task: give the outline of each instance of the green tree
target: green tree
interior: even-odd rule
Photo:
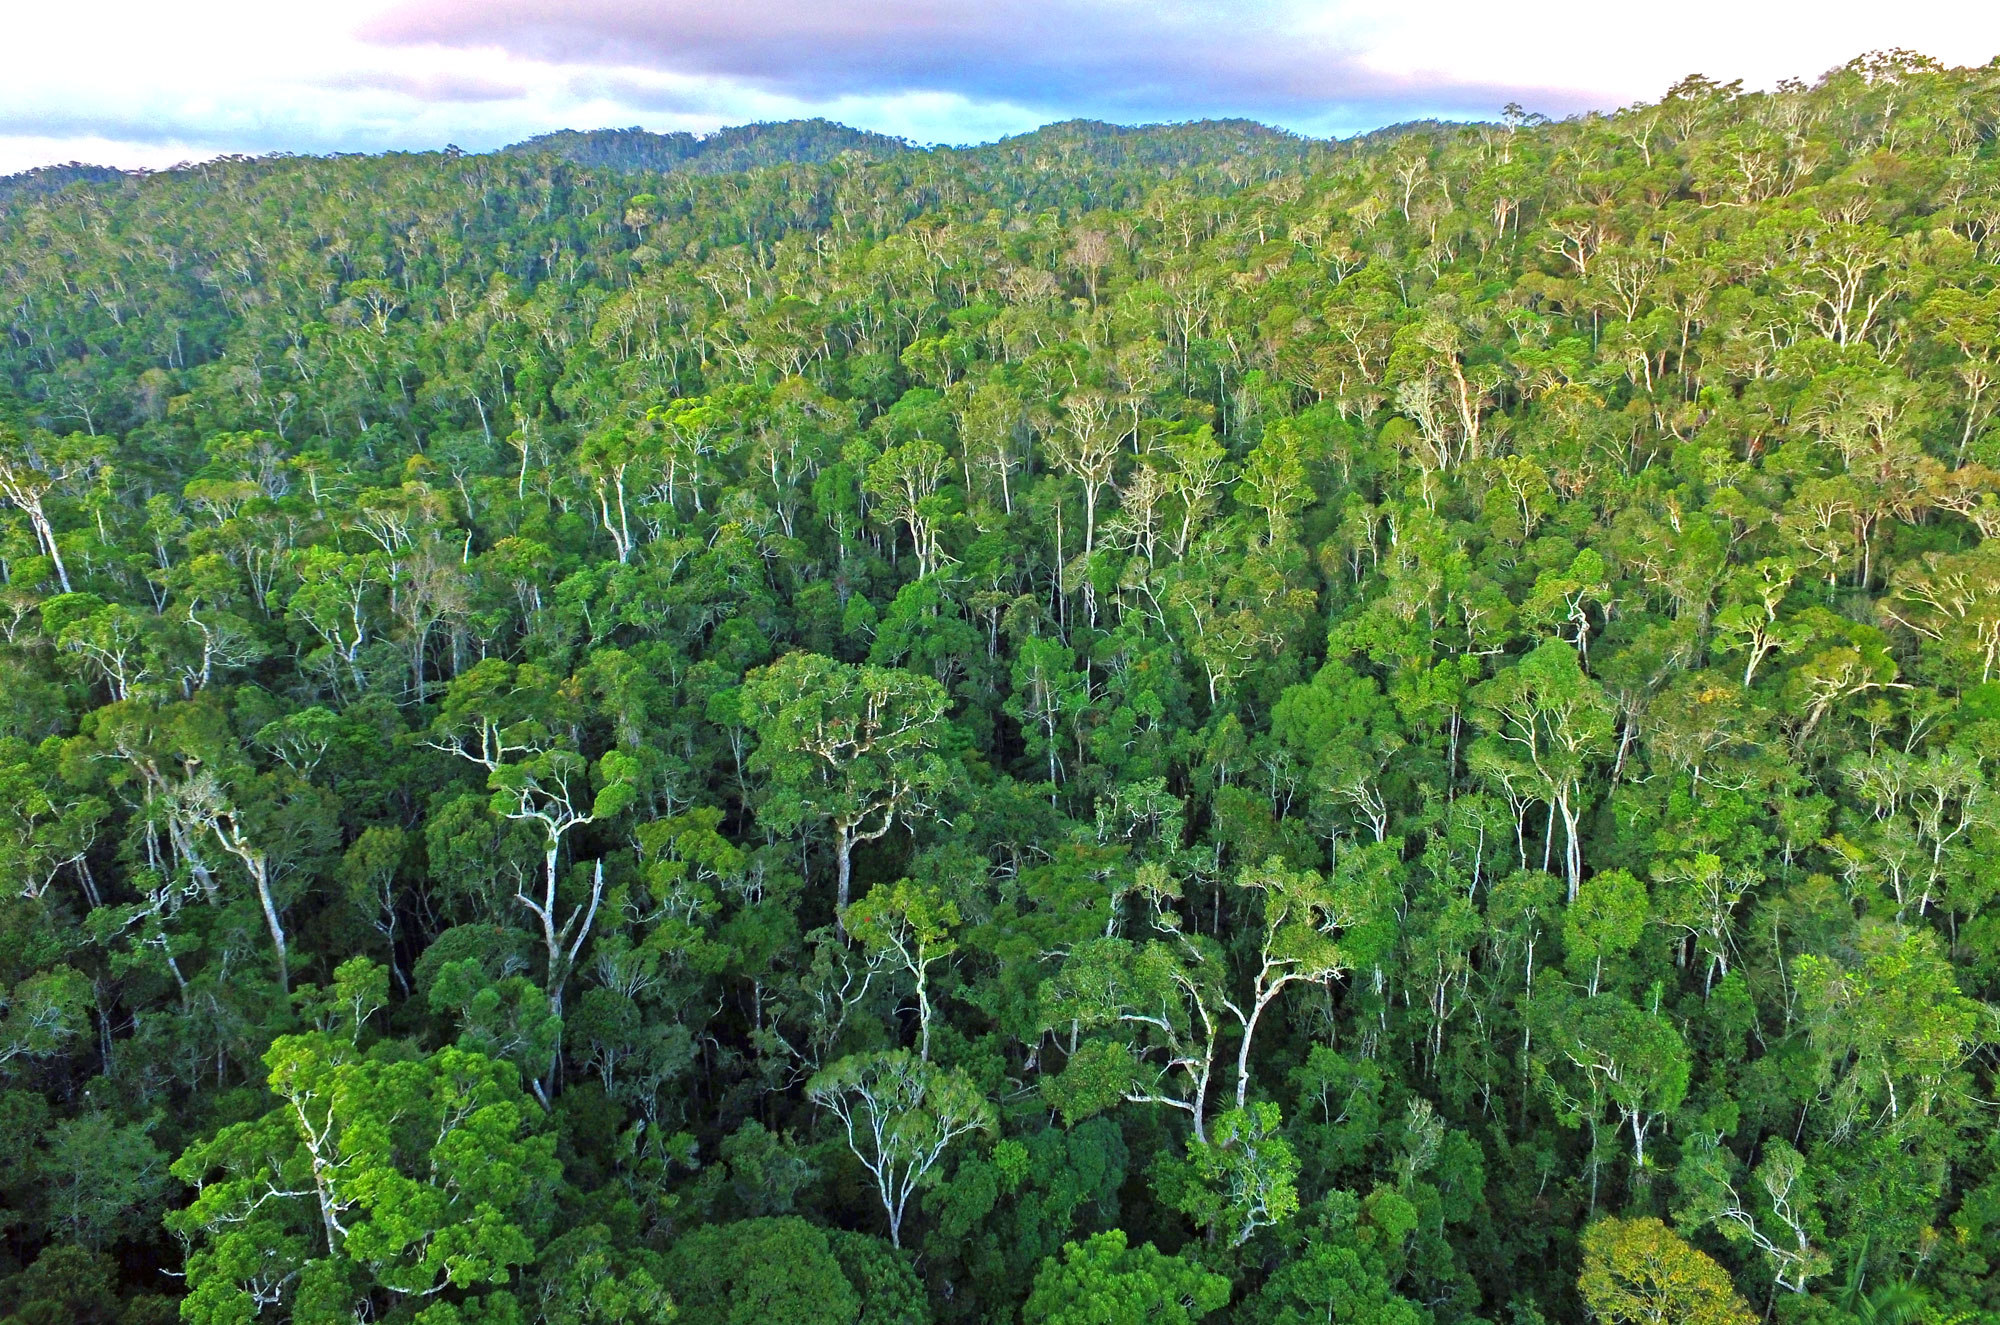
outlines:
[[[373,1293],[394,1302],[420,1302],[447,1289],[474,1299],[509,1299],[521,1267],[531,1263],[554,1218],[554,1189],[560,1173],[552,1138],[540,1133],[540,1111],[524,1096],[512,1066],[455,1048],[412,1058],[387,1042],[366,1053],[322,1033],[278,1038],[266,1057],[279,1107],[252,1121],[233,1124],[189,1148],[173,1165],[174,1174],[198,1190],[193,1203],[169,1216],[169,1226],[189,1243],[187,1315],[192,1320],[231,1320],[265,1306],[288,1305],[296,1319],[334,1318]]]
[[[58,1122],[50,1131],[46,1153],[39,1165],[48,1198],[50,1224],[80,1246],[100,1251],[119,1237],[141,1237],[157,1219],[167,1184],[167,1157],[154,1144],[149,1134],[157,1120],[123,1123],[107,1113],[92,1112]]]
[[[885,837],[900,817],[920,808],[943,784],[945,766],[937,751],[942,739],[946,696],[936,682],[895,670],[850,666],[819,655],[795,653],[749,675],[742,688],[743,716],[759,740],[748,766],[765,780],[759,815],[772,830],[789,834],[821,821],[833,832],[836,867],[836,915],[845,914],[850,898],[854,846]]]
[[[56,1055],[86,1030],[88,1010],[94,1001],[89,980],[71,967],[57,966],[27,976],[0,994],[0,1070],[20,1070],[9,1065]]]
[[[1638,945],[1650,915],[1646,888],[1627,871],[1611,870],[1592,876],[1577,887],[1563,918],[1564,949],[1573,971],[1585,980],[1587,994],[1594,999],[1599,993],[1606,958],[1621,958]]]
[[[1064,1246],[1061,1258],[1049,1257],[1038,1270],[1022,1318],[1031,1325],[1190,1325],[1227,1305],[1230,1295],[1229,1280],[1178,1257],[1167,1257],[1149,1243],[1132,1249],[1123,1230],[1113,1229]]]
[[[668,1254],[670,1281],[685,1315],[732,1325],[753,1325],[768,1321],[796,1322],[800,1325],[855,1325],[861,1314],[861,1299],[832,1251],[827,1233],[794,1216],[756,1219],[697,1228],[679,1240]]]
[[[1162,1170],[1168,1198],[1211,1236],[1234,1248],[1245,1244],[1259,1229],[1285,1224],[1298,1211],[1299,1159],[1281,1131],[1281,1114],[1276,1104],[1261,1102],[1220,1114],[1206,1138],[1189,1138],[1186,1163]]]
[[[1552,815],[1560,815],[1564,831],[1564,870],[1572,903],[1582,882],[1584,862],[1580,831],[1585,777],[1592,759],[1610,752],[1612,707],[1601,688],[1581,670],[1575,648],[1559,640],[1546,640],[1524,659],[1473,691],[1476,719],[1490,734],[1470,752],[1474,765],[1503,787],[1511,783],[1527,788],[1531,796],[1548,804]]]
[[[961,922],[957,907],[936,888],[905,879],[877,888],[847,910],[843,919],[847,929],[872,951],[892,959],[910,975],[915,985],[919,1019],[919,1057],[926,1062],[930,1060],[931,1030],[934,1012],[930,990],[931,968],[935,963],[948,960],[959,948],[953,934]]]
[[[1262,894],[1262,933],[1247,1007],[1227,1004],[1242,1024],[1237,1067],[1236,1105],[1239,1110],[1246,1106],[1249,1085],[1251,1048],[1258,1024],[1270,1004],[1292,983],[1326,983],[1348,967],[1333,934],[1353,922],[1358,912],[1313,871],[1287,871],[1281,858],[1273,857],[1257,868],[1246,869],[1237,876],[1237,887]]]
[[[868,1172],[886,1216],[892,1244],[899,1248],[909,1198],[929,1180],[955,1141],[972,1133],[992,1130],[996,1122],[992,1106],[971,1080],[958,1070],[938,1068],[901,1050],[847,1056],[815,1075],[807,1087],[808,1096],[840,1121],[849,1150]]]
[[[1209,943],[1150,941],[1137,944],[1116,936],[1077,943],[1058,973],[1037,991],[1037,1020],[1043,1031],[1067,1034],[1068,1055],[1059,1075],[1043,1077],[1043,1092],[1072,1124],[1120,1101],[1166,1105],[1187,1115],[1196,1140],[1206,1138],[1208,1102],[1224,1008],[1219,955]],[[1103,1032],[1088,1039],[1078,1039],[1083,1032]]]

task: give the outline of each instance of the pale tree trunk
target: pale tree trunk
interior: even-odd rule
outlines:
[[[271,885],[268,855],[245,838],[231,811],[228,831],[223,830],[222,815],[212,819],[210,825],[223,848],[242,862],[254,884],[274,949],[280,990],[289,991],[288,944]]]
[[[849,904],[851,888],[851,854],[855,843],[851,830],[842,825],[838,830],[837,856],[836,921],[841,933],[845,933],[844,914]]]
[[[1255,1030],[1262,1014],[1277,994],[1281,985],[1270,990],[1254,1003],[1251,1013],[1245,1021],[1237,1066],[1236,1105],[1240,1109],[1246,1106],[1249,1077],[1249,1062]]]
[[[261,906],[274,947],[280,988],[289,993],[288,947],[286,935],[276,908],[268,877],[268,865],[260,852],[253,873]]]
[[[72,592],[72,586],[52,527],[38,501],[32,505],[23,507],[49,556],[57,575],[58,581],[64,593]]]

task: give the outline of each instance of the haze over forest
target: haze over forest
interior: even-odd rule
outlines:
[[[1225,118],[1128,127],[1083,118],[957,150],[804,118],[698,134],[563,130],[498,150],[233,156],[153,173],[74,165],[0,177],[0,1147],[0,1324],[1171,1325],[1967,1325],[2000,1320],[2000,422],[2000,61],[1959,68],[1896,49],[1765,90],[1694,75],[1620,112],[1416,122],[1336,140]]]

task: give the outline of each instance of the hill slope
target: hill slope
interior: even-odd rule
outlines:
[[[1371,1325],[1991,1325],[2000,1306],[2000,874],[2000,66],[1949,70],[1897,53],[1761,94],[1689,79],[1646,106],[1558,123],[1417,126],[1321,144],[1247,124],[1061,125],[977,149],[846,152],[836,126],[769,126],[724,142],[584,135],[529,152],[235,159],[106,181],[53,172],[0,208],[0,1325],[254,1321],[568,1325],[778,1325],[1009,1325],[1089,1320]]]
[[[0,204],[19,198],[30,198],[57,192],[76,183],[107,184],[127,178],[127,173],[114,168],[70,162],[30,170],[0,177]]]
[[[851,151],[872,159],[911,150],[905,141],[816,118],[728,127],[703,136],[683,132],[655,133],[640,128],[560,131],[534,137],[501,150],[510,154],[550,153],[579,165],[629,171],[726,173],[773,165],[827,162]]]
[[[1087,162],[1107,170],[1134,167],[1177,171],[1229,159],[1280,158],[1303,162],[1326,144],[1249,120],[1205,120],[1128,126],[1080,119],[1049,124],[1027,133],[960,150],[970,157],[1020,164],[1040,158]]]

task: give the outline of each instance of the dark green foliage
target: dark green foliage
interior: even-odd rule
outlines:
[[[914,1283],[906,1265],[851,1236],[819,1229],[797,1217],[777,1217],[706,1226],[679,1239],[669,1254],[669,1283],[679,1306],[696,1318],[739,1325],[784,1321],[807,1325],[903,1325]],[[835,1254],[835,1239],[840,1239],[845,1256]]]
[[[667,173],[679,170],[721,174],[783,164],[808,164],[829,161],[849,151],[876,158],[911,149],[903,140],[854,129],[821,119],[737,125],[699,136],[683,132],[660,134],[638,129],[567,130],[538,136],[502,150],[515,155],[550,154],[577,165],[622,171]]]
[[[1246,120],[1206,120],[1177,124],[1118,125],[1088,120],[1070,120],[1049,125],[975,148],[960,149],[970,156],[1013,165],[1048,157],[1103,169],[1143,167],[1178,171],[1265,156],[1305,163],[1324,145],[1269,126]]]

